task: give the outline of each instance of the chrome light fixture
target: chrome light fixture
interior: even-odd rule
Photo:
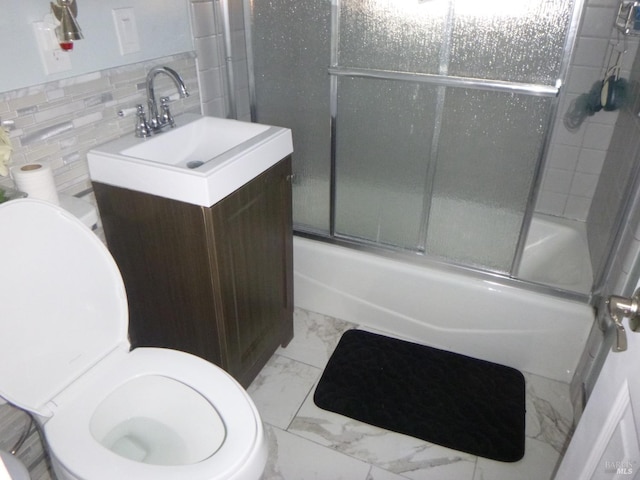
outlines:
[[[54,15],[61,24],[55,28],[60,47],[64,50],[71,50],[73,47],[73,41],[82,39],[84,38],[80,27],[76,19],[77,15],[77,5],[75,0],[56,0],[57,3],[50,2],[51,8]]]

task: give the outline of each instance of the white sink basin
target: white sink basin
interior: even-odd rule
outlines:
[[[87,154],[91,179],[98,182],[208,207],[216,203],[293,152],[291,133],[289,129],[265,125],[189,114],[176,117],[177,127],[144,139],[137,138],[131,133],[121,138],[97,147]]]

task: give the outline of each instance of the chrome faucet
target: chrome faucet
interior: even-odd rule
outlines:
[[[151,131],[155,133],[168,125],[171,129],[175,124],[174,120],[169,110],[169,97],[161,97],[161,111],[158,110],[158,106],[155,95],[154,86],[154,81],[157,75],[162,73],[168,75],[174,82],[178,91],[180,98],[188,97],[189,95],[183,80],[179,74],[174,70],[165,66],[158,66],[151,69],[148,73],[146,79],[146,86],[149,114],[148,126]]]

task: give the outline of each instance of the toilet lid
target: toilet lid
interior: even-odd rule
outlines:
[[[125,290],[120,273],[111,255],[99,239],[77,219],[58,206],[42,201],[29,198],[0,203],[0,396],[21,407],[41,415],[50,416],[52,412],[47,403],[66,387],[118,346],[127,345],[128,313]]]

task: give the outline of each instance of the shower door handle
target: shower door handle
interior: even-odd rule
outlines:
[[[613,347],[613,351],[618,352],[627,350],[627,343],[626,332],[621,320],[625,317],[629,317],[629,325],[632,331],[637,332],[640,328],[640,288],[636,290],[631,298],[616,296],[610,296],[606,302],[607,308],[609,315],[613,321],[616,328],[616,341]]]

